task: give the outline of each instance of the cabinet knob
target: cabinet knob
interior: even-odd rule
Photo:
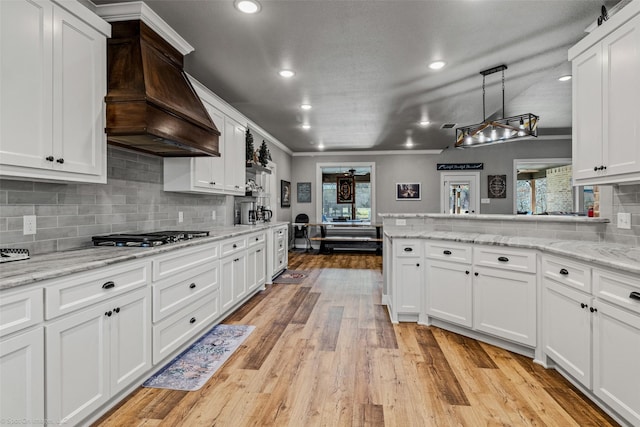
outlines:
[[[256,236],[255,241],[259,241],[259,238],[257,237]]]
[[[105,314],[107,317],[111,317],[112,315],[112,311],[107,311],[109,312],[105,312]]]
[[[117,307],[112,310],[116,313],[119,313],[120,312],[120,308],[118,307]]]
[[[466,270],[468,271],[465,271],[465,274],[468,275],[470,274],[470,271]]]
[[[443,253],[445,255],[450,255],[453,253],[449,250],[444,250]]]
[[[189,286],[190,289],[192,289],[196,288],[196,284],[195,283],[191,283]]]
[[[57,161],[56,162],[60,163],[58,164],[62,164],[64,163],[64,159],[63,158],[59,158],[55,160]]]
[[[48,156],[44,159],[51,162],[55,161],[54,160],[54,157],[52,156]]]
[[[115,283],[113,281],[109,281],[105,283],[102,286],[103,289],[110,289],[115,287]]]
[[[421,265],[418,263],[416,263],[416,266],[418,267]]]
[[[635,291],[630,293],[629,298],[637,300],[640,300],[640,292],[635,292]]]
[[[261,252],[261,251],[260,249],[255,252],[259,253]]]
[[[595,308],[593,307],[591,307],[589,308],[591,313],[592,313],[599,311]]]
[[[598,171],[598,167],[596,166],[594,166],[594,171]]]
[[[194,317],[192,317],[189,321],[190,324],[192,324],[196,322],[196,318]]]
[[[507,262],[510,260],[506,257],[502,256],[500,257],[498,257],[498,261],[503,262]]]
[[[235,262],[239,261],[239,258],[237,258],[233,260]]]
[[[477,272],[475,272],[474,275],[477,276],[480,274]]]
[[[580,305],[582,309],[587,308],[588,306],[587,304],[583,303],[580,304]]]
[[[563,267],[559,272],[559,274],[564,275],[569,275],[569,274],[568,270],[564,269]]]
[[[234,245],[232,246],[234,249],[238,247],[237,246],[236,244],[232,244]]]
[[[602,166],[602,169],[606,170],[607,168],[607,166]]]

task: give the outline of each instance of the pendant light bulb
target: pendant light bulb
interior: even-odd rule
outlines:
[[[486,140],[486,138],[482,130],[479,135],[479,141],[480,143],[484,143]]]
[[[492,128],[490,135],[490,140],[493,141],[497,140],[497,132],[495,128]]]
[[[473,141],[471,135],[470,135],[467,130],[465,138],[465,144],[470,145],[471,145]]]
[[[504,130],[503,139],[508,139],[510,136],[510,130],[506,128]]]

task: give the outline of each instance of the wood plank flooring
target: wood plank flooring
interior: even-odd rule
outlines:
[[[611,426],[618,425],[557,373],[534,364],[527,358],[441,329],[408,323],[391,324],[385,307],[381,305],[382,278],[381,269],[382,257],[365,254],[314,255],[294,252],[290,254],[289,269],[312,271],[311,275],[299,284],[275,284],[255,296],[222,323],[255,325],[256,329],[200,391],[186,392],[140,388],[93,425],[100,426],[492,426]]]

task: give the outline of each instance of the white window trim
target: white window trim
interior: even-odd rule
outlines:
[[[376,223],[376,206],[375,175],[375,162],[328,162],[326,163],[316,163],[316,222],[318,223],[322,222],[322,168],[335,167],[371,167],[371,223]]]

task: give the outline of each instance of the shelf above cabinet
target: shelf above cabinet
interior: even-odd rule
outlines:
[[[261,173],[263,172],[267,174],[272,174],[271,170],[267,168],[260,165],[253,164],[246,167],[246,172],[252,174],[256,174]]]

